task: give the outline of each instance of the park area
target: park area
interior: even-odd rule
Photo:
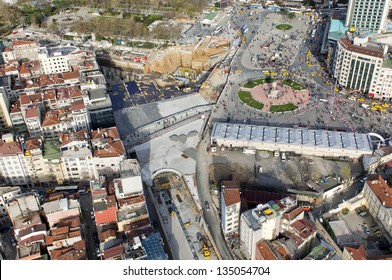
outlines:
[[[238,94],[239,97],[242,102],[251,107],[266,112],[271,112],[275,113],[280,112],[292,111],[307,105],[310,99],[310,91],[304,86],[294,81],[288,79],[286,80],[275,80],[268,77],[252,80],[244,84]]]
[[[280,24],[275,27],[279,30],[288,30],[292,29],[293,26],[292,26],[288,24]]]

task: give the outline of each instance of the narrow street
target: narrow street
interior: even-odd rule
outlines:
[[[200,199],[203,209],[204,217],[207,223],[207,225],[214,240],[217,247],[219,248],[214,248],[219,251],[221,255],[223,260],[232,260],[233,258],[231,253],[223,236],[218,212],[214,208],[210,211],[206,211],[204,203],[206,200],[212,206],[213,204],[211,198],[209,180],[209,167],[211,163],[211,158],[207,152],[206,152],[208,144],[209,134],[209,130],[203,139],[199,143],[197,147],[198,150],[197,167],[196,166],[197,171],[196,178],[197,176],[198,190]]]

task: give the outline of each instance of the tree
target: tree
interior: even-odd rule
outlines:
[[[280,10],[280,14],[282,14],[285,18],[286,19],[289,13],[289,10],[287,9],[282,9]]]
[[[351,168],[349,164],[347,162],[342,168],[341,166],[340,172],[340,176],[341,176],[343,180],[349,180],[351,177]]]
[[[300,181],[297,175],[299,175],[298,174],[295,169],[291,164],[286,164],[284,168],[285,173],[288,178],[295,184],[299,184],[300,182]]]
[[[288,17],[290,20],[296,18],[296,14],[294,12],[290,12],[288,15]]]
[[[301,182],[305,185],[311,178],[311,168],[310,164],[306,158],[300,157],[299,160],[298,168],[298,172],[300,177]]]
[[[268,75],[267,77],[266,75],[265,82],[268,83],[272,83],[273,81],[272,77]]]

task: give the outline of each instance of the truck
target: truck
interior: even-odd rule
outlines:
[[[286,161],[286,156],[285,152],[282,152],[281,155],[281,161],[284,162]]]
[[[243,149],[243,153],[246,154],[251,154],[255,155],[256,153],[256,149],[252,147],[244,147]]]

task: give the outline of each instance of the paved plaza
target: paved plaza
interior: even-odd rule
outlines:
[[[279,80],[273,83],[265,83],[257,86],[250,90],[251,96],[257,101],[261,102],[264,106],[261,111],[264,112],[269,112],[272,105],[282,105],[290,103],[299,107],[305,106],[309,103],[310,99],[310,91],[307,89],[299,90],[295,90],[289,86],[284,84],[282,80]],[[241,90],[249,90],[245,88],[241,88]]]

